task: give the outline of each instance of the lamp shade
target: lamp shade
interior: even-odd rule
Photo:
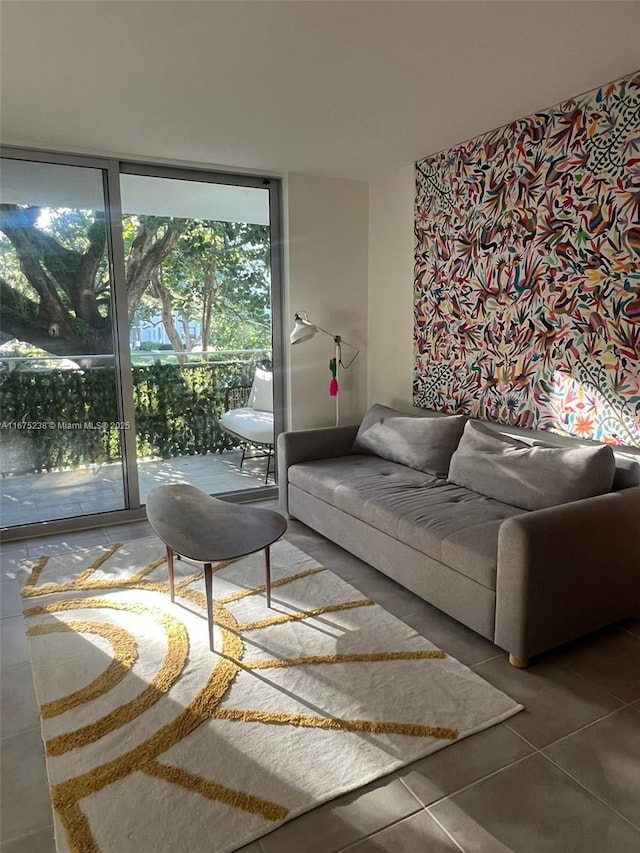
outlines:
[[[318,329],[315,325],[310,322],[302,312],[299,312],[295,314],[294,320],[295,324],[290,336],[290,342],[292,345],[300,343],[310,339],[317,333]]]

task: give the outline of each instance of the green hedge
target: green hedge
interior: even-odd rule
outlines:
[[[14,371],[0,375],[0,411],[2,451],[1,474],[37,473],[57,468],[121,460],[119,421],[114,367],[98,367],[79,371],[60,370],[34,371]],[[132,367],[133,392],[136,415],[136,441],[138,457],[153,456],[164,458],[227,450],[236,446],[235,441],[220,429],[218,420],[225,411],[243,405],[248,397],[254,370],[254,364],[223,363],[187,365],[155,364]]]

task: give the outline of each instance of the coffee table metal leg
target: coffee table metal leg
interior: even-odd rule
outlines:
[[[174,553],[172,548],[167,545],[166,550],[167,554],[168,576],[170,591],[170,598],[173,603],[174,600],[174,595],[175,591],[174,586]]]
[[[204,563],[205,592],[207,603],[207,608],[209,635],[210,650],[214,652],[214,638],[213,603],[212,563]]]
[[[266,546],[265,551],[265,584],[267,605],[270,609],[271,605],[271,586],[270,563],[270,546]]]

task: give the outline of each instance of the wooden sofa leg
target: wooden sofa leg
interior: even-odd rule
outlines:
[[[513,666],[519,668],[526,668],[529,666],[530,660],[529,658],[521,658],[509,653],[509,663]]]

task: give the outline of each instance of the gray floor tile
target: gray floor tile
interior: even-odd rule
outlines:
[[[523,671],[509,665],[507,658],[500,658],[473,666],[475,672],[525,706],[524,710],[508,720],[506,725],[537,747],[541,748],[620,707],[622,703],[608,692],[547,658],[543,658]]]
[[[416,612],[403,615],[402,620],[413,627],[421,634],[429,639],[436,645],[461,662],[469,666],[500,654],[505,654],[503,650],[465,626],[428,604],[424,601]]]
[[[0,620],[0,663],[3,667],[28,661],[30,660],[29,649],[25,626],[24,617],[20,615],[3,619]]]
[[[292,530],[292,522],[288,522],[288,527],[285,533],[284,538],[292,544],[311,556],[315,556],[312,552],[317,549],[317,543],[311,531],[301,532],[297,530]],[[323,562],[323,560],[318,561]]]
[[[580,731],[547,748],[544,752],[577,780],[640,829],[640,716],[628,707],[599,722]]]
[[[19,543],[8,543],[0,545],[0,584],[4,582],[15,580],[17,576],[17,566],[19,562],[27,557],[28,551],[26,541]]]
[[[105,527],[104,530],[108,543],[126,541],[137,538],[142,538],[155,535],[150,525],[145,521],[141,521]]]
[[[486,776],[531,753],[533,749],[504,725],[498,725],[460,741],[410,765],[405,769],[398,771],[398,775],[423,804],[428,805]]]
[[[404,785],[396,775],[335,800],[297,819],[243,849],[247,853],[327,853],[350,846],[354,853],[440,851],[459,850],[421,807],[417,793],[427,802],[457,791],[429,808],[436,810],[447,804],[447,819],[471,840],[464,853],[555,853],[559,850],[606,853],[635,849],[636,831],[541,755],[532,771],[518,769],[532,758],[494,773],[508,761],[518,760],[529,748],[510,729],[514,729],[540,748],[622,706],[594,670],[594,663],[602,654],[597,645],[608,636],[598,635],[591,655],[574,645],[561,651],[563,667],[547,656],[523,672],[511,667],[500,649],[420,600],[414,612],[402,613],[403,620],[466,664],[487,661],[473,669],[527,707],[505,723],[439,751],[403,771]],[[46,785],[39,732],[35,726],[16,735],[22,742],[8,754],[17,770],[20,803],[28,803],[29,816],[22,819],[17,808],[15,841],[2,844],[2,853],[54,853],[49,800],[38,827],[29,823],[33,801],[39,803]],[[384,598],[389,609],[414,603],[403,590],[394,603],[395,584],[364,563],[294,520],[289,526],[286,538],[357,587],[358,578],[382,580],[367,587]],[[3,656],[15,664],[8,668],[14,708],[2,706],[4,731],[11,732],[18,716],[38,724],[28,663],[28,649],[21,616],[2,619]],[[600,771],[610,796],[632,783],[615,733],[603,730],[603,740],[613,746],[601,755],[595,741],[586,749],[586,770],[578,768],[575,774]],[[97,530],[99,541],[123,541],[153,534],[147,522],[115,525]],[[10,543],[2,549],[2,577],[14,585],[15,563],[44,540],[33,539],[28,543]],[[627,658],[635,647],[624,641],[609,649],[615,666],[628,676]],[[96,531],[50,537],[53,546],[65,541],[75,549],[83,538],[91,548]],[[568,828],[577,826],[575,848],[567,844],[552,821],[566,812]],[[635,643],[639,620],[627,620],[617,632]],[[541,824],[536,814],[541,804],[551,815],[544,815],[540,837],[531,838],[526,829]],[[640,719],[640,694],[624,711],[626,720]],[[551,821],[559,846],[551,846],[545,821]],[[572,736],[555,745],[553,749],[575,740]],[[541,772],[540,761],[552,769]],[[4,741],[2,771],[6,771]],[[591,727],[597,732],[606,720]],[[475,791],[467,806],[464,797]],[[11,748],[15,737],[4,739]],[[587,759],[592,749],[595,765]],[[625,743],[625,752],[637,753]],[[498,653],[500,659],[486,661]],[[620,690],[619,674],[615,686]]]
[[[576,642],[554,656],[556,661],[600,686],[606,689],[625,702],[629,702],[640,698],[640,638],[622,630],[613,630],[597,634]]]
[[[395,581],[381,573],[374,570],[369,573],[360,577],[354,585],[366,595],[376,600],[382,597],[396,594],[401,591],[408,592]],[[421,600],[409,592],[414,603],[416,604]]]
[[[21,733],[2,739],[2,762],[0,766],[0,774],[2,781],[2,799],[1,804],[0,839],[3,843],[42,829],[51,825],[53,820],[49,791],[45,768],[44,752],[39,730],[30,729]]]
[[[305,528],[308,533],[298,534],[288,530],[287,538],[319,562],[328,565],[342,578],[353,584],[361,577],[372,577],[379,574],[376,570],[334,544],[322,539]]]
[[[19,560],[9,560],[3,559],[0,569],[0,595],[3,583],[11,583],[16,581],[19,577],[18,565],[21,560],[26,558],[26,552],[25,556]]]
[[[430,853],[460,853],[460,849],[426,811],[422,811],[346,849],[343,853],[392,853],[416,853],[421,850]]]
[[[28,546],[29,558],[36,558],[42,555],[64,554],[79,549],[95,547],[107,543],[106,535],[102,529],[94,531],[81,531],[31,539]]]
[[[63,540],[51,541],[47,541],[44,539],[34,539],[30,541],[29,550],[29,559],[36,559],[42,556],[50,556],[68,554],[82,546],[68,544],[68,542]]]
[[[420,611],[424,604],[423,600],[395,582],[374,570],[375,574],[361,575],[350,582],[366,596],[395,615],[399,617]]]
[[[409,617],[416,614],[416,609],[420,610],[424,603],[410,592],[401,590],[397,593],[390,593],[377,597],[373,596],[374,600],[389,612],[404,621],[405,617]]]
[[[17,586],[18,594],[21,587],[22,575],[19,566],[19,561],[15,561],[10,567],[8,563],[2,570],[2,579],[0,582],[0,601],[1,601],[5,591],[5,586],[9,589],[8,596],[11,596],[12,594],[9,588],[13,585]]]
[[[0,585],[0,618],[22,615],[22,602],[20,594],[20,584],[18,580],[8,580]]]
[[[466,853],[595,853],[626,853],[640,849],[640,833],[577,784],[540,754],[536,754],[432,806],[428,809],[457,841]]]
[[[55,843],[53,826],[52,825],[43,829],[2,845],[2,853],[56,853],[56,848]]]
[[[333,853],[421,809],[421,804],[396,777],[392,776],[331,801],[289,822],[260,840],[264,853]]]
[[[2,732],[3,737],[15,734],[29,728],[39,728],[40,724],[39,710],[32,678],[31,667],[29,663],[24,663],[2,667],[0,674],[0,700]]]
[[[73,531],[65,534],[66,540],[72,545],[79,547],[90,547],[96,544],[100,544],[106,541],[106,534],[104,528],[99,528]]]

